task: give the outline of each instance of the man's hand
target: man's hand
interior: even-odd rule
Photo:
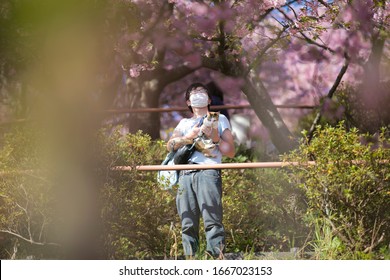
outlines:
[[[213,130],[214,129],[210,126],[202,125],[200,128],[200,129],[207,138],[211,138]]]
[[[188,139],[192,139],[190,140],[197,138],[199,135],[199,133],[201,129],[202,128],[198,126],[200,125],[198,124],[194,126],[191,131],[187,133],[184,137],[184,138]]]
[[[218,131],[218,129],[219,128],[210,126],[202,125],[201,128],[201,130],[207,138],[212,139],[213,143],[218,143],[220,141],[220,137]]]
[[[192,144],[193,142],[193,140],[191,139],[187,139],[183,137],[175,137],[170,139],[167,145],[169,148],[169,150],[176,150],[188,144]]]

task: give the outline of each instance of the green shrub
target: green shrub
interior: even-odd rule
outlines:
[[[291,167],[291,179],[304,191],[307,198],[308,208],[306,220],[312,225],[315,232],[312,243],[317,258],[346,258],[351,259],[374,258],[381,258],[377,254],[381,247],[389,245],[390,239],[390,167],[389,163],[390,153],[388,147],[389,139],[385,139],[385,130],[373,136],[360,134],[357,129],[346,130],[342,123],[336,127],[327,126],[318,128],[309,146],[304,138],[299,148],[284,159],[291,161],[299,161],[300,165]],[[311,166],[307,164],[308,159],[314,159],[316,164]]]
[[[90,147],[94,149],[93,173],[89,174],[80,174],[76,176],[93,176],[95,194],[86,192],[94,199],[99,196],[99,217],[101,224],[99,250],[106,259],[136,259],[161,257],[174,258],[183,254],[181,243],[180,222],[176,211],[175,196],[168,192],[160,189],[156,181],[156,172],[138,171],[134,169],[127,171],[113,170],[114,166],[132,166],[154,164],[160,164],[167,152],[163,141],[152,141],[149,136],[140,132],[123,136],[117,129],[109,133],[103,129],[99,133],[95,145]],[[0,230],[12,228],[23,237],[30,239],[29,226],[33,242],[28,242],[14,235],[5,232],[0,252],[3,258],[11,258],[13,250],[17,245],[16,258],[63,258],[63,244],[59,237],[64,229],[61,225],[62,212],[57,213],[60,198],[61,206],[74,212],[78,184],[71,186],[66,178],[64,186],[69,188],[56,188],[62,184],[57,180],[69,174],[76,175],[67,171],[56,178],[56,165],[45,164],[45,149],[41,147],[44,141],[34,140],[40,131],[23,129],[14,131],[3,138],[0,153],[2,171],[13,171],[0,177]],[[288,182],[288,174],[276,169],[227,169],[222,172],[223,183],[224,222],[227,236],[227,252],[244,252],[248,253],[266,250],[288,250],[289,248],[303,245],[307,235],[302,219],[305,209],[302,192]],[[231,161],[240,162],[247,161],[251,154],[240,153]],[[20,170],[35,169],[39,167],[40,173],[21,173]],[[62,246],[53,251],[52,246],[48,244],[54,240]],[[77,222],[72,223],[75,216],[69,216],[66,222],[77,227]],[[83,245],[83,238],[69,245]],[[28,213],[18,206],[29,204]],[[73,228],[71,234],[79,233],[78,228]],[[85,214],[76,211],[83,219]],[[88,207],[80,209],[88,211]]]
[[[33,127],[19,127],[3,135],[0,141],[0,246],[0,258],[26,258],[32,255],[36,257],[42,257],[45,255],[44,250],[51,253],[51,247],[55,246],[51,235],[52,213],[54,201],[53,192],[53,184],[48,178],[47,173],[41,169],[45,164],[45,145],[43,144],[41,132]]]
[[[140,132],[123,136],[119,133],[119,129],[108,135],[102,130],[99,138],[104,167],[105,177],[100,180],[104,183],[101,189],[102,211],[102,218],[104,226],[104,232],[102,237],[106,258],[118,259],[148,258],[165,256],[169,257],[171,248],[175,243],[171,237],[178,234],[178,219],[175,206],[174,198],[169,192],[161,190],[156,181],[156,172],[146,172],[133,170],[129,171],[114,171],[110,168],[117,166],[132,166],[152,164],[159,164],[166,153],[163,141],[152,141],[149,136]]]
[[[224,222],[226,230],[228,252],[245,252],[267,250],[286,250],[293,246],[302,246],[307,235],[307,228],[303,225],[302,218],[304,211],[302,192],[289,184],[287,176],[279,170],[254,170],[225,169],[223,173],[223,188]],[[110,172],[103,190],[104,203],[103,216],[106,226],[106,247],[111,258],[141,258],[157,256],[167,256],[174,257],[183,253],[181,247],[180,221],[176,212],[175,199],[170,193],[161,190],[156,183],[156,172]],[[147,164],[159,164],[166,155],[165,143],[161,141],[151,142],[149,136],[139,133],[124,137],[117,133],[113,133],[110,137],[103,137],[105,145],[108,149],[103,153],[111,158],[109,166]],[[233,161],[245,161],[249,158],[241,153]],[[205,245],[203,233],[201,236],[201,248]],[[137,155],[132,157],[127,154],[131,151]],[[131,158],[143,160],[140,162],[135,162]],[[134,150],[128,148],[131,147],[141,147]]]
[[[307,235],[307,230],[302,221],[302,218],[305,211],[302,194],[299,190],[291,186],[288,181],[287,175],[280,170],[276,169],[249,169],[243,170],[237,169],[223,170],[224,200],[224,220],[227,233],[227,241],[229,249],[243,252],[278,251],[289,251],[290,248],[303,245]]]

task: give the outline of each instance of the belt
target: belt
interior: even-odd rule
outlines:
[[[206,169],[190,169],[188,170],[180,170],[179,175],[179,176],[184,175],[185,175],[198,172]],[[221,175],[221,170],[219,169],[214,169],[218,171],[219,175]],[[188,162],[188,164],[197,164],[199,163],[192,162]]]
[[[186,175],[188,174],[197,172],[201,170],[202,169],[193,169],[189,170],[181,170],[179,174],[180,176],[182,175]],[[188,164],[199,164],[194,162],[193,162],[189,161]]]

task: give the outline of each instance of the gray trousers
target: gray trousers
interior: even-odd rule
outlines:
[[[182,240],[184,252],[186,256],[194,256],[199,247],[199,224],[200,216],[202,216],[204,224],[208,252],[216,258],[223,252],[225,245],[225,237],[224,228],[222,222],[223,215],[222,210],[222,183],[220,171],[212,169],[213,170],[182,171],[179,180],[179,187],[176,199],[178,213],[181,219],[182,229]]]

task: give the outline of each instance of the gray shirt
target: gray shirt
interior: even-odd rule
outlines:
[[[190,159],[190,161],[200,164],[214,164],[221,163],[222,155],[220,151],[218,145],[212,150],[212,154],[216,157],[207,157],[202,153],[196,150]],[[202,118],[183,118],[179,123],[175,129],[175,131],[179,133],[183,136],[187,134]],[[219,113],[218,130],[219,136],[223,136],[222,135],[225,129],[232,130],[229,122],[225,115]]]

